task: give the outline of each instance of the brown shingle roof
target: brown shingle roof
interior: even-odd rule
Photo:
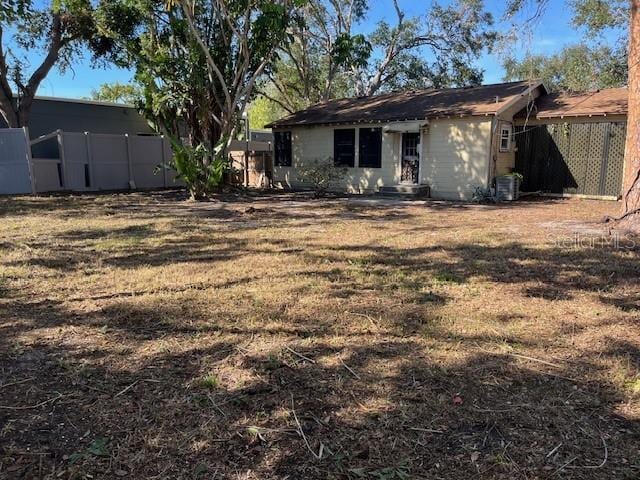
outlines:
[[[339,99],[317,104],[276,121],[266,126],[271,128],[338,123],[355,123],[384,122],[423,119],[445,116],[469,116],[494,114],[513,99],[540,85],[538,81],[532,85],[526,81],[504,83],[461,88],[416,90],[403,92],[397,92],[375,96]]]
[[[535,102],[535,107],[530,117],[539,119],[581,116],[590,116],[627,114],[628,91],[626,87],[605,89],[579,94],[555,93],[539,97]],[[524,110],[518,113],[517,118],[525,118],[528,113]]]

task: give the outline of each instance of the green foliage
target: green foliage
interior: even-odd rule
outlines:
[[[472,201],[476,203],[484,204],[491,203],[495,203],[495,198],[490,188],[481,186],[477,186],[474,188],[474,192],[472,196]]]
[[[301,0],[230,0],[222,2],[172,0],[105,0],[100,22],[105,31],[113,33],[113,41],[121,48],[111,56],[119,64],[132,66],[135,70],[135,80],[142,86],[143,112],[154,128],[175,139],[183,138],[190,147],[181,147],[177,141],[173,142],[177,158],[175,165],[180,176],[189,185],[193,198],[204,198],[210,190],[220,184],[226,163],[226,149],[229,139],[234,138],[241,123],[241,114],[254,95],[253,89],[258,78],[271,65],[276,47],[288,43],[287,27],[292,20],[291,11]]]
[[[594,89],[617,87],[625,85],[627,80],[627,55],[626,48],[619,48],[614,50],[607,46],[601,46],[592,48],[586,45],[569,46],[557,54],[549,56],[537,55],[531,56],[519,61],[512,58],[508,59],[504,62],[505,80],[515,80],[542,79],[551,90],[568,91],[582,91]]]
[[[573,24],[579,27],[585,27],[591,36],[597,35],[608,29],[619,29],[626,30],[629,22],[630,14],[630,0],[570,0],[574,11]]]
[[[135,105],[141,101],[142,93],[140,88],[138,85],[130,84],[125,84],[118,82],[112,83],[104,83],[96,90],[92,90],[91,97],[94,100]]]
[[[208,149],[202,143],[194,147],[186,145],[174,139],[172,141],[173,159],[171,167],[177,172],[177,177],[185,182],[193,199],[200,200],[206,198],[207,194],[223,183],[223,174],[228,163],[226,159],[220,153],[220,148],[213,152]]]
[[[299,12],[304,22],[293,24],[291,29],[292,43],[282,47],[280,56],[261,91],[290,113],[316,103],[347,96],[368,95],[398,89],[480,84],[483,73],[473,63],[485,49],[491,49],[497,34],[492,29],[493,17],[485,11],[483,0],[455,0],[445,7],[435,3],[427,5],[424,15],[409,17],[390,0],[385,0],[391,15],[378,23],[373,31],[367,34],[355,33],[356,26],[367,19],[370,2],[363,0],[355,2],[347,0],[310,0]]]
[[[259,94],[251,103],[249,106],[248,111],[250,127],[259,129],[272,122],[284,116],[286,112],[282,107],[273,101]]]
[[[298,170],[300,179],[304,182],[310,184],[313,190],[315,198],[319,198],[326,194],[332,183],[343,179],[347,174],[347,168],[334,167],[333,159],[328,158],[324,161],[315,160],[306,165],[302,165]]]
[[[219,381],[216,375],[212,373],[210,373],[198,379],[198,385],[202,388],[210,390],[215,389],[218,385]]]

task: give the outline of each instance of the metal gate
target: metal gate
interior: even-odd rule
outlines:
[[[516,155],[516,171],[522,174],[524,178],[521,190],[529,192],[536,191],[558,194],[578,194],[596,196],[617,197],[621,194],[626,126],[625,122],[597,122],[592,123],[556,123],[543,125],[515,127]]]

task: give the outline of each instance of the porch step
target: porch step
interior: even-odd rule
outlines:
[[[400,184],[398,185],[388,186],[384,186],[379,189],[378,194],[385,196],[401,196],[424,197],[430,197],[430,187],[427,185],[404,185]]]

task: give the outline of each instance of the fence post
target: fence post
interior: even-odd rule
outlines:
[[[130,138],[128,133],[125,135],[127,155],[128,170],[129,182],[129,189],[136,189],[133,171],[132,158],[131,151]]]
[[[89,173],[89,177],[90,189],[96,189],[94,169],[93,160],[92,148],[91,137],[91,132],[84,132],[85,136],[85,140],[87,153],[87,158]]]
[[[161,162],[163,178],[163,185],[165,188],[168,187],[167,182],[167,167],[166,163],[165,144],[165,139],[164,135],[159,136],[161,140],[160,144],[161,150]]]
[[[61,161],[62,177],[61,181],[62,183],[61,187],[64,191],[68,188],[67,169],[65,153],[64,148],[64,133],[61,129],[56,130],[60,161]]]
[[[26,157],[31,186],[31,192],[34,196],[37,192],[35,173],[32,156],[31,145],[28,127],[24,126],[23,129],[24,137],[26,145]]]

